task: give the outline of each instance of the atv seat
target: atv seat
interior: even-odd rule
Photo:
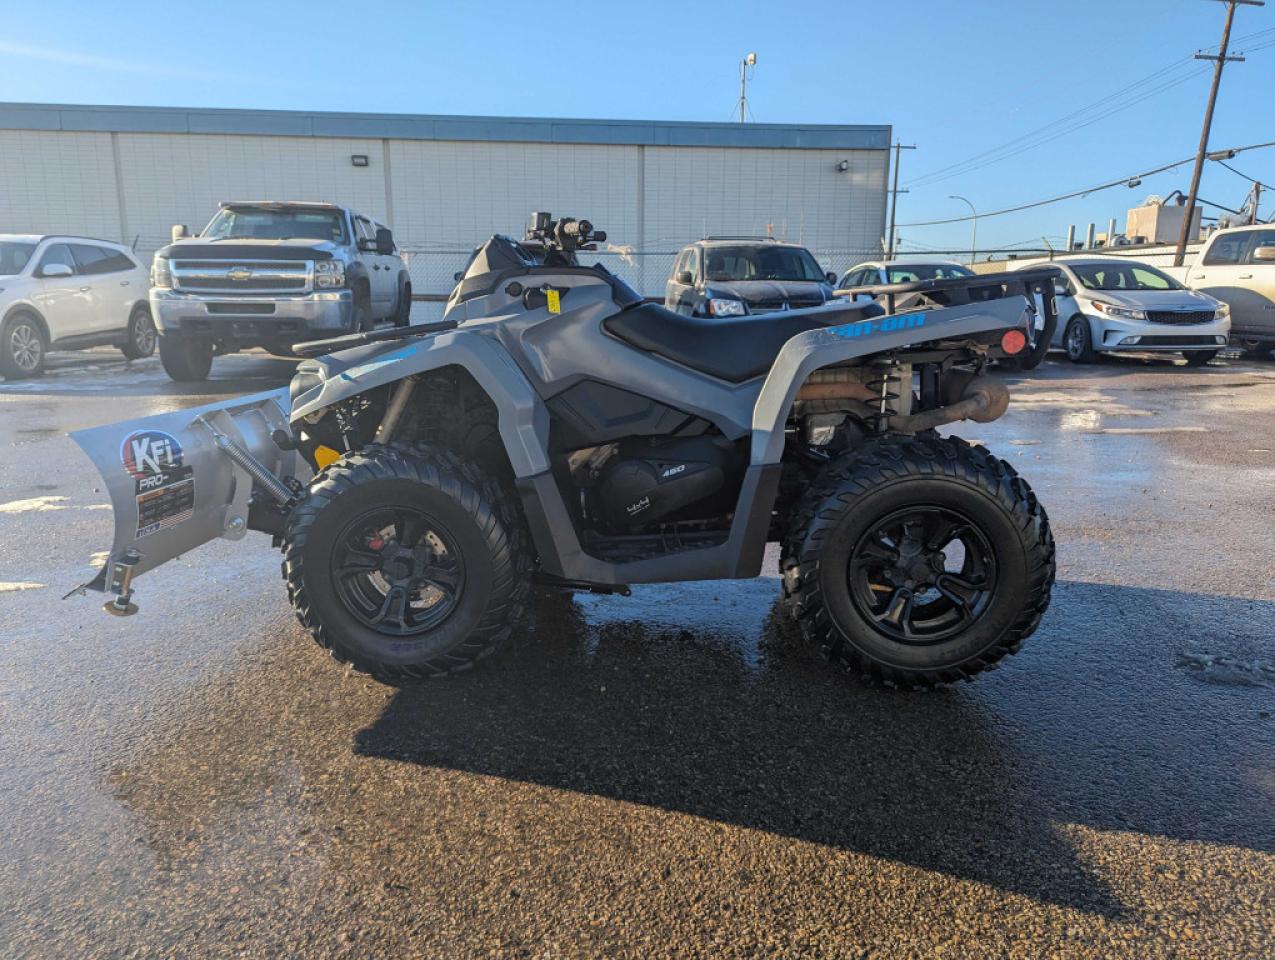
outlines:
[[[781,348],[793,336],[813,329],[856,322],[884,314],[883,307],[871,301],[852,302],[847,300],[839,307],[828,306],[727,319],[702,318],[682,315],[655,304],[639,304],[605,319],[602,324],[609,333],[633,346],[722,380],[739,383],[768,372]]]

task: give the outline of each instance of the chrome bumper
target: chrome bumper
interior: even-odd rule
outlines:
[[[149,294],[152,315],[160,333],[182,333],[232,339],[283,338],[307,339],[307,333],[328,335],[350,331],[354,316],[353,295],[350,290],[319,291],[297,296],[222,296],[189,293],[167,289],[152,289]]]

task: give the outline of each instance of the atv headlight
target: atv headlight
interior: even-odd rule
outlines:
[[[1094,300],[1091,305],[1100,313],[1111,318],[1146,321],[1146,311],[1116,306],[1100,301]]]
[[[338,288],[345,286],[345,271],[344,262],[333,260],[322,260],[314,262],[315,288]]]
[[[150,274],[150,283],[152,287],[167,289],[172,288],[172,277],[168,258],[157,256],[153,258]]]
[[[1225,303],[1219,303],[1215,310],[1215,320],[1223,320],[1229,318],[1230,312],[1229,304]]]
[[[711,298],[709,302],[709,314],[716,317],[735,316],[745,315],[747,311],[743,302],[735,299],[719,298]]]
[[[311,359],[306,359],[299,364],[295,373],[289,384],[289,398],[294,402],[302,395],[317,387],[325,381],[327,371],[319,361]]]

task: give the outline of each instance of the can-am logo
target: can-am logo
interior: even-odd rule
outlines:
[[[121,460],[126,471],[135,478],[142,479],[182,466],[182,448],[176,438],[165,432],[153,430],[137,431],[125,438],[121,447]]]

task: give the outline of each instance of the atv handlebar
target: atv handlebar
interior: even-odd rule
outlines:
[[[558,252],[569,258],[578,250],[586,250],[593,249],[592,244],[606,241],[607,237],[606,232],[595,230],[593,225],[589,220],[563,217],[555,221],[550,213],[542,211],[532,213],[532,222],[525,235],[524,240],[540,242],[546,249]]]

